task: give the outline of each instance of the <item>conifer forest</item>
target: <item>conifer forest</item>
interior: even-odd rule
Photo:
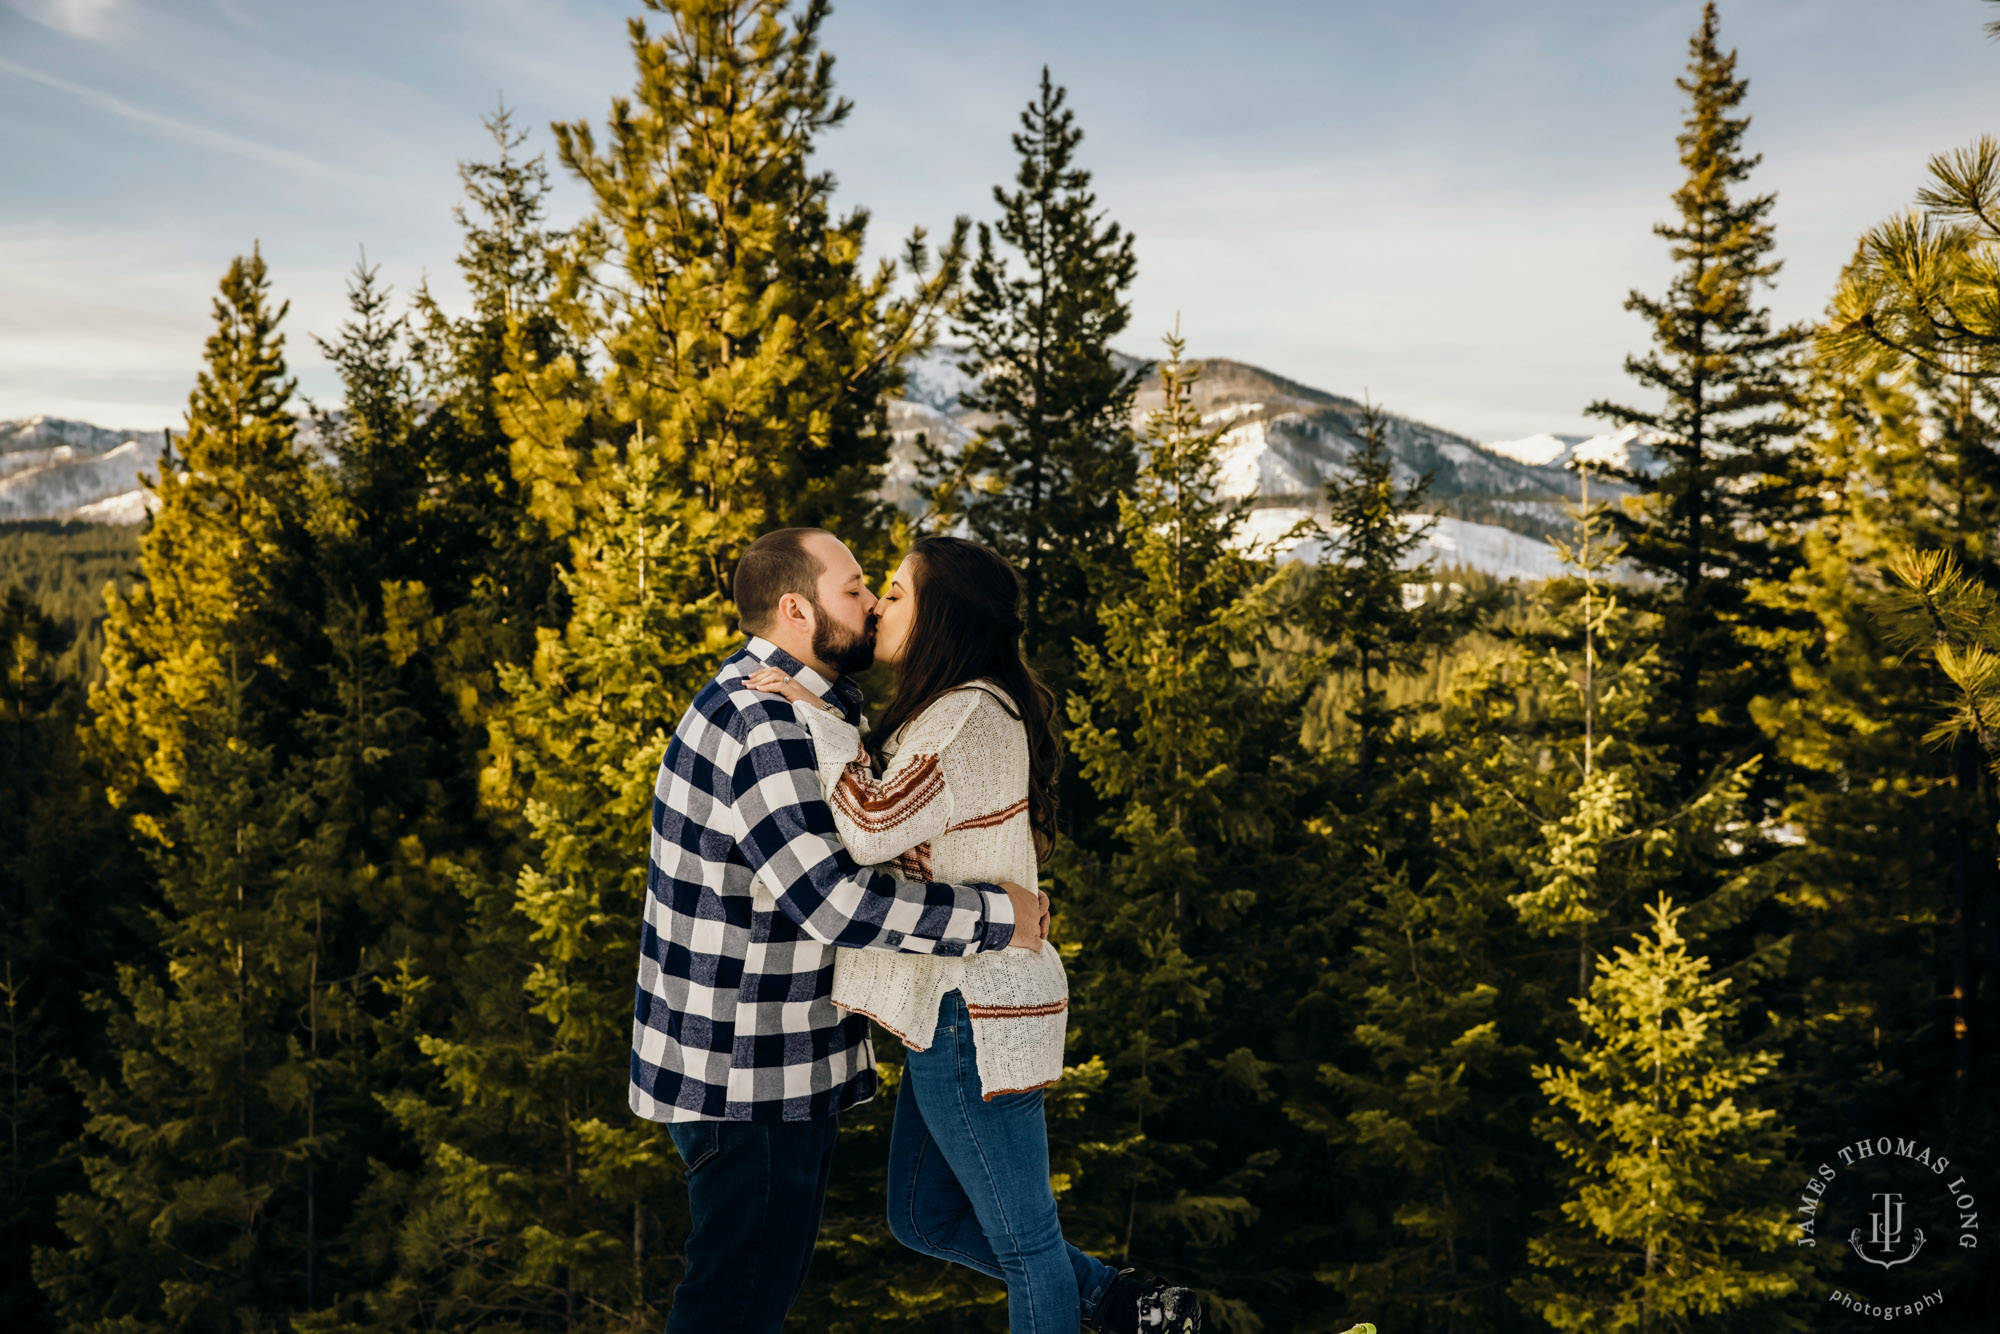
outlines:
[[[846,118],[825,0],[645,0],[608,116],[542,126],[493,112],[489,155],[460,165],[463,306],[355,268],[338,328],[301,329],[253,237],[216,272],[209,335],[138,528],[49,521],[0,526],[0,1321],[10,1333],[598,1334],[659,1329],[681,1271],[687,1194],[666,1128],[627,1110],[634,966],[654,778],[677,718],[740,636],[729,591],[735,554],[774,526],[825,526],[879,577],[924,533],[970,533],[1021,570],[1028,646],[1065,719],[1059,841],[1042,871],[1072,988],[1066,1074],[1046,1104],[1064,1230],[1082,1248],[1195,1287],[1222,1334],[1329,1334],[1365,1317],[1387,1334],[1873,1329],[1828,1293],[1869,1282],[1940,1332],[2000,1328],[2000,139],[1934,144],[1923,192],[1865,236],[1817,323],[1781,326],[1766,293],[1783,255],[1726,19],[1711,3],[1686,42],[1679,135],[1645,148],[1680,164],[1655,232],[1672,281],[1629,296],[1628,393],[1589,412],[1644,433],[1653,465],[1581,464],[1553,579],[1495,579],[1417,559],[1428,494],[1389,458],[1393,402],[1362,414],[1357,449],[1310,521],[1320,560],[1280,560],[1217,485],[1226,424],[1200,411],[1199,329],[1134,328],[1135,240],[1093,192],[1091,145],[1056,70],[1020,89],[1013,178],[995,183],[987,213],[908,235],[875,265],[865,210],[840,211],[812,153]],[[846,1116],[817,1254],[788,1328],[826,1334],[1004,1330],[1002,1285],[899,1246],[881,1208],[898,1044],[878,1031],[885,1093]],[[927,442],[908,506],[883,498],[893,398],[915,357],[956,347],[980,427],[963,449]],[[1916,1160],[1908,1207],[1930,1233],[1920,1265],[1855,1270],[1870,1169]],[[339,370],[339,406],[306,403],[293,374],[303,342]]]

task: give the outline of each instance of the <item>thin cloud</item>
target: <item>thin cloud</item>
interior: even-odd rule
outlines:
[[[218,150],[320,179],[349,184],[366,184],[371,179],[321,161],[165,114],[116,96],[0,57],[0,71],[61,91],[103,111],[109,112],[165,140]]]

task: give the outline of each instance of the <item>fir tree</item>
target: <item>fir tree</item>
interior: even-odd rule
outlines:
[[[567,631],[545,630],[533,667],[502,666],[502,683],[516,707],[494,733],[497,762],[536,779],[526,807],[526,824],[543,852],[514,883],[467,869],[458,877],[472,914],[467,949],[478,965],[455,979],[463,1007],[445,1031],[412,1034],[441,1075],[448,1097],[442,1103],[416,1087],[394,1093],[389,1106],[427,1156],[426,1170],[412,1181],[386,1181],[374,1207],[406,1199],[412,1212],[399,1227],[400,1272],[370,1303],[382,1327],[476,1325],[498,1311],[523,1322],[586,1328],[658,1315],[676,1271],[671,1240],[680,1231],[678,1160],[664,1136],[626,1111],[621,1052],[629,1037],[628,909],[642,893],[644,866],[629,855],[629,829],[643,826],[667,726],[649,707],[661,680],[685,679],[714,648],[701,639],[698,622],[642,588],[695,576],[693,549],[645,527],[653,455],[635,451],[625,498],[598,490],[605,512],[585,511],[564,583],[574,607]],[[412,977],[405,987],[420,1016],[425,979]]]
[[[1747,711],[1750,698],[1781,687],[1761,638],[1789,624],[1774,608],[1750,601],[1749,588],[1757,580],[1781,580],[1795,564],[1799,494],[1798,457],[1787,445],[1801,427],[1791,363],[1808,334],[1803,328],[1774,328],[1757,292],[1775,277],[1772,194],[1743,197],[1742,188],[1761,158],[1742,149],[1750,118],[1737,114],[1748,86],[1736,73],[1736,55],[1720,49],[1717,10],[1710,2],[1691,41],[1687,74],[1677,82],[1692,104],[1678,140],[1688,179],[1674,195],[1677,220],[1656,227],[1679,267],[1663,298],[1633,292],[1625,305],[1649,321],[1655,346],[1647,355],[1627,357],[1626,371],[1666,400],[1658,410],[1596,402],[1589,412],[1642,431],[1641,441],[1663,462],[1659,471],[1605,467],[1639,493],[1633,509],[1615,516],[1632,564],[1661,580],[1662,658],[1674,686],[1659,730],[1672,739],[1683,794],[1698,790],[1716,764],[1760,743]]]
[[[105,682],[93,693],[96,733],[117,798],[130,802],[160,883],[153,958],[120,963],[108,1034],[119,1068],[87,1086],[86,1189],[62,1202],[69,1249],[42,1253],[36,1272],[69,1325],[143,1330],[274,1322],[316,1303],[306,1173],[326,1149],[310,1109],[316,1062],[311,1021],[315,886],[296,867],[309,801],[284,768],[297,749],[310,646],[301,632],[301,602],[309,612],[304,458],[296,445],[280,336],[261,257],[237,260],[223,281],[206,367],[191,398],[182,456],[162,464],[158,512],[142,546],[145,580],[129,600],[112,596]]]
[[[1898,553],[1912,548],[1961,552],[1974,563],[1991,560],[1992,510],[2000,492],[1953,423],[1958,414],[1958,386],[1922,371],[1901,380],[1829,365],[1816,380],[1816,428],[1810,440],[1823,479],[1821,511],[1804,535],[1804,565],[1786,584],[1759,591],[1809,618],[1813,632],[1797,636],[1786,653],[1793,690],[1755,709],[1757,720],[1796,774],[1784,815],[1798,836],[1774,861],[1799,921],[1783,1012],[1809,1018],[1790,1040],[1803,1133],[1905,1114],[1911,1106],[1950,1106],[1950,1100],[1910,1096],[1913,1084],[1945,1093],[1957,1071],[1973,1072],[1976,1034],[1992,1032],[1990,983],[1995,931],[1993,785],[1974,744],[1926,745],[1951,681],[1928,656],[1935,629],[1927,617],[1914,645],[1881,617]],[[1872,966],[1854,969],[1844,961],[1866,956]]]
[[[378,281],[378,269],[369,265],[363,253],[347,286],[350,315],[331,340],[315,338],[320,351],[341,377],[344,398],[338,415],[315,412],[316,423],[333,460],[332,484],[341,510],[331,537],[345,545],[342,566],[368,565],[370,569],[342,568],[341,577],[375,583],[385,562],[415,554],[423,493],[428,482],[417,436],[418,413],[413,370],[403,351],[407,319],[392,314],[392,292]]]
[[[17,585],[0,597],[0,1326],[24,1332],[55,1328],[30,1272],[32,1250],[61,1241],[54,1222],[58,1198],[81,1185],[76,1160],[64,1150],[82,1130],[83,1110],[64,1064],[99,1074],[107,1069],[100,1030],[84,999],[110,983],[113,962],[131,952],[144,878],[122,829],[81,760],[76,734],[85,692],[73,672],[75,639]]]
[[[1492,598],[1476,595],[1438,600],[1429,571],[1410,562],[1427,529],[1404,518],[1422,503],[1427,478],[1399,487],[1384,442],[1385,422],[1371,406],[1364,412],[1349,475],[1328,484],[1331,519],[1319,528],[1329,554],[1306,585],[1304,624],[1328,646],[1322,656],[1352,674],[1347,720],[1358,741],[1354,758],[1320,745],[1327,786],[1324,927],[1301,936],[1322,959],[1318,976],[1303,980],[1290,1022],[1319,1030],[1285,1108],[1319,1145],[1344,1192],[1344,1216],[1303,1229],[1312,1278],[1338,1301],[1316,1307],[1429,1330],[1467,1331],[1505,1323],[1488,1296],[1514,1272],[1524,1176],[1514,1164],[1528,1147],[1518,1111],[1541,979],[1518,963],[1529,942],[1505,897],[1520,868],[1518,796],[1504,801],[1481,776],[1512,768],[1517,663],[1508,655],[1475,664],[1437,707],[1436,727],[1417,732],[1415,705],[1390,706],[1387,683],[1462,640],[1490,611]],[[1307,738],[1316,742],[1328,731],[1308,714]],[[1322,707],[1337,699],[1332,683],[1321,691]]]
[[[504,106],[484,122],[497,149],[492,160],[464,163],[458,168],[466,199],[453,210],[464,239],[456,262],[471,298],[471,312],[460,317],[447,312],[424,285],[415,293],[412,346],[419,394],[437,405],[423,420],[429,466],[427,505],[437,521],[433,549],[452,574],[430,577],[465,590],[455,599],[449,587],[433,589],[445,644],[437,656],[452,667],[450,693],[471,697],[465,711],[478,719],[499,707],[494,661],[524,661],[532,651],[535,627],[557,621],[551,598],[563,549],[527,510],[528,483],[517,478],[511,458],[515,445],[501,423],[498,384],[512,354],[519,363],[542,365],[576,354],[550,310],[554,252],[563,235],[545,222],[549,177],[541,156],[519,156],[527,137]]]
[[[920,228],[903,247],[916,290],[894,298],[895,264],[861,271],[867,214],[830,215],[831,177],[809,167],[817,137],[843,122],[851,107],[832,93],[832,57],[818,48],[825,0],[813,0],[787,22],[787,0],[647,0],[668,26],[656,37],[637,19],[630,31],[640,79],[632,97],[615,99],[604,147],[586,121],[555,126],[561,160],[588,189],[594,210],[566,237],[557,261],[550,309],[573,346],[601,346],[605,370],[593,381],[569,351],[545,362],[530,347],[513,348],[502,384],[502,420],[516,442],[515,470],[533,486],[535,505],[558,535],[567,532],[602,455],[641,447],[660,455],[658,504],[704,553],[701,578],[675,596],[726,600],[735,553],[763,530],[792,523],[830,527],[870,556],[886,554],[887,512],[873,494],[889,445],[883,396],[897,385],[901,361],[930,336],[933,318],[962,275],[963,221],[935,264]]]
[[[424,288],[416,295],[410,381],[434,406],[412,418],[404,447],[420,460],[421,493],[403,497],[405,522],[421,522],[414,545],[356,557],[390,575],[366,605],[344,604],[330,627],[338,705],[324,719],[320,780],[327,797],[368,822],[400,806],[406,818],[382,826],[400,836],[390,848],[361,827],[357,842],[377,852],[357,868],[375,877],[386,900],[425,910],[378,933],[373,943],[372,1086],[402,1141],[376,1159],[345,1247],[350,1264],[375,1280],[344,1313],[371,1328],[474,1323],[496,1311],[530,1316],[546,1309],[535,1286],[510,1281],[532,1192],[504,1208],[462,1169],[486,1156],[531,1158],[546,1147],[535,1129],[554,1117],[551,1087],[525,1079],[518,1060],[536,1023],[521,985],[530,968],[529,921],[516,911],[512,883],[528,838],[510,769],[493,761],[511,701],[501,677],[530,661],[537,629],[553,623],[563,547],[528,510],[529,483],[515,479],[496,383],[513,354],[543,360],[567,348],[547,306],[555,234],[541,220],[548,186],[540,160],[516,155],[524,140],[504,109],[486,122],[498,149],[495,160],[460,165],[467,201],[455,213],[465,237],[458,263],[472,295],[470,314],[452,315]],[[342,343],[361,360],[401,356],[392,340],[355,336],[354,325]],[[479,1077],[454,1081],[460,1067],[441,1058],[462,1043],[473,1049]]]
[[[1655,641],[1660,621],[1633,605],[1632,589],[1612,581],[1628,548],[1608,533],[1608,506],[1589,500],[1587,478],[1581,504],[1571,505],[1575,543],[1554,543],[1571,573],[1544,586],[1536,609],[1539,614],[1519,635],[1531,653],[1524,676],[1542,702],[1542,717],[1528,737],[1535,753],[1515,752],[1507,782],[1516,785],[1539,826],[1523,860],[1528,885],[1509,900],[1530,931],[1573,941],[1576,964],[1575,996],[1588,995],[1593,961],[1606,937],[1628,935],[1686,857],[1720,858],[1760,759],[1752,756],[1681,801],[1673,758],[1647,734],[1671,687]],[[1699,909],[1705,930],[1740,919],[1767,885],[1759,878],[1726,881]],[[1528,778],[1530,770],[1547,773],[1539,782]]]
[[[632,1119],[626,1106],[632,934],[643,902],[644,862],[632,853],[646,826],[656,768],[678,714],[734,638],[727,584],[737,550],[776,523],[829,524],[869,557],[886,552],[886,511],[871,497],[888,445],[883,397],[959,274],[957,237],[933,271],[920,233],[904,252],[918,290],[892,299],[893,270],[861,271],[865,215],[830,216],[831,179],[808,168],[816,137],[845,118],[818,40],[823,4],[789,17],[780,1],[654,3],[666,29],[631,28],[639,86],[614,104],[605,146],[585,123],[557,126],[560,157],[590,191],[593,213],[550,245],[547,319],[496,304],[506,334],[493,402],[529,512],[561,550],[562,621],[538,628],[532,662],[500,667],[483,793],[498,814],[518,801],[527,865],[464,871],[477,969],[466,972],[465,1009],[414,1036],[442,1077],[444,1095],[400,1094],[393,1107],[428,1159],[422,1173],[384,1185],[381,1208],[402,1188],[422,1196],[400,1239],[401,1272],[372,1302],[379,1324],[474,1325],[499,1312],[523,1323],[582,1328],[656,1320],[678,1273],[681,1163],[658,1125]],[[534,288],[540,261],[515,251],[533,181],[479,177],[493,225],[474,237],[485,264]],[[426,979],[412,977],[408,994],[420,1006]]]
[[[50,1030],[53,983],[50,935],[58,905],[45,893],[31,833],[49,813],[40,797],[60,756],[65,686],[54,671],[59,645],[55,623],[16,585],[0,601],[0,819],[0,1008],[0,1108],[0,1163],[0,1262],[7,1266],[0,1315],[13,1328],[39,1327],[39,1296],[27,1272],[31,1245],[52,1240],[42,1235],[41,1220],[53,1207],[60,1174],[56,1161],[63,1122],[70,1119],[56,1066],[64,1053]]]
[[[1067,702],[1073,759],[1104,805],[1089,844],[1068,841],[1058,860],[1058,935],[1078,958],[1073,1052],[1108,1071],[1110,1083],[1083,1108],[1065,1221],[1077,1242],[1119,1262],[1180,1271],[1213,1290],[1212,1310],[1238,1324],[1255,1319],[1243,1290],[1257,1281],[1224,1259],[1258,1216],[1250,1195],[1278,1158],[1246,1126],[1283,1129],[1268,1061],[1247,1040],[1270,1037],[1255,1000],[1287,936],[1276,922],[1298,914],[1295,807],[1301,786],[1287,727],[1297,684],[1264,680],[1253,654],[1275,623],[1277,574],[1240,549],[1246,504],[1219,495],[1220,430],[1204,428],[1190,398],[1196,370],[1183,364],[1180,337],[1170,336],[1162,370],[1163,406],[1148,419],[1137,487],[1120,501],[1123,540],[1137,579],[1128,595],[1099,609],[1104,649],[1082,645],[1078,689]]]
[[[299,716],[310,685],[298,647],[308,636],[315,609],[299,595],[309,568],[306,459],[296,443],[296,421],[288,406],[295,387],[286,370],[279,324],[289,306],[271,306],[265,262],[256,251],[232,263],[213,307],[216,330],[206,344],[206,363],[190,400],[187,431],[163,460],[154,488],[159,505],[142,544],[143,583],[127,598],[111,592],[106,633],[106,678],[91,694],[95,742],[117,805],[139,798],[134,815],[141,832],[154,837],[150,796],[172,797],[178,789],[184,749],[197,730],[189,718],[210,711],[226,688],[242,692],[248,712],[274,721]]]
[[[1743,1002],[1729,995],[1729,979],[1712,978],[1708,960],[1691,952],[1677,927],[1683,912],[1663,897],[1651,911],[1652,930],[1601,962],[1589,998],[1573,1001],[1586,1036],[1561,1043],[1562,1061],[1535,1067],[1552,1111],[1537,1126],[1568,1165],[1570,1184],[1557,1221],[1528,1244],[1540,1274],[1515,1286],[1515,1297],[1558,1330],[1795,1329],[1805,1327],[1797,1311],[1782,1304],[1805,1275],[1785,1218],[1770,1209],[1788,1182],[1787,1130],[1758,1096],[1779,1063],[1774,1051],[1739,1049],[1734,1024]]]
[[[1396,727],[1414,711],[1388,704],[1388,679],[1420,669],[1428,655],[1459,636],[1485,613],[1484,604],[1475,599],[1453,602],[1430,597],[1430,567],[1411,561],[1436,522],[1407,523],[1405,516],[1420,513],[1432,481],[1428,474],[1399,486],[1386,440],[1386,421],[1372,405],[1365,405],[1357,426],[1361,448],[1350,453],[1345,474],[1332,477],[1323,490],[1328,516],[1315,530],[1327,550],[1306,598],[1305,624],[1330,649],[1329,666],[1352,674],[1354,685],[1345,716],[1356,740],[1354,767],[1356,787],[1366,795]],[[1406,595],[1406,589],[1421,590],[1414,604]]]
[[[1101,632],[1090,608],[1121,591],[1130,571],[1123,563],[1118,496],[1132,488],[1137,463],[1131,426],[1133,399],[1147,368],[1122,365],[1110,345],[1130,321],[1128,290],[1137,272],[1133,238],[1099,209],[1088,172],[1075,164],[1083,133],[1045,66],[1037,96],[1025,109],[1012,143],[1020,158],[1013,191],[994,187],[999,221],[978,228],[979,245],[955,327],[968,349],[962,368],[977,384],[960,398],[965,408],[993,419],[955,460],[933,453],[928,468],[941,522],[962,514],[978,537],[1006,556],[1021,570],[1026,589],[1026,644],[1037,668],[1061,693],[1075,681],[1075,642],[1100,643]]]
[[[1331,1169],[1307,1174],[1303,1215],[1286,1237],[1315,1283],[1290,1329],[1345,1329],[1341,1311],[1389,1327],[1457,1333],[1507,1327],[1490,1294],[1513,1272],[1525,1174],[1517,1166],[1527,1150],[1517,1098],[1528,1060],[1518,969],[1507,966],[1527,942],[1506,911],[1503,882],[1479,851],[1481,811],[1448,799],[1437,837],[1453,854],[1431,859],[1365,842],[1326,862],[1344,900],[1335,915],[1345,929],[1325,940],[1321,974],[1293,1005],[1292,1025],[1320,1027],[1331,1014],[1346,1020],[1346,1034],[1323,1033],[1311,1049],[1318,1062],[1297,1077],[1285,1111],[1323,1150]],[[1470,759],[1478,743],[1446,752],[1439,765]],[[1339,1192],[1336,1208],[1325,1207],[1329,1178]]]

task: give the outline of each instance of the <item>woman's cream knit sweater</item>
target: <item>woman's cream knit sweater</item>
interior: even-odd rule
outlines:
[[[884,865],[907,879],[1036,883],[1038,867],[1028,812],[1029,759],[1025,729],[1003,689],[983,679],[946,693],[901,728],[884,747],[886,772],[876,778],[857,729],[839,716],[810,706],[798,709],[813,736],[821,779],[841,837],[857,862]],[[1016,947],[966,958],[859,949],[836,950],[832,1001],[842,1008],[868,1015],[916,1051],[931,1045],[941,999],[953,988],[960,990],[969,1011],[983,1098],[1044,1087],[1061,1077],[1068,994],[1063,966],[1053,945],[1036,952]]]

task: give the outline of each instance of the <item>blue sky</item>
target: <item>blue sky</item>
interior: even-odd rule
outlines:
[[[1582,412],[1592,398],[1636,395],[1620,368],[1645,331],[1621,306],[1630,287],[1660,288],[1669,263],[1650,226],[1667,215],[1682,97],[1674,86],[1700,6],[1692,0],[1318,0],[845,0],[825,28],[854,117],[822,145],[843,203],[869,206],[878,250],[921,223],[940,233],[956,213],[991,216],[990,186],[1012,174],[1008,136],[1044,61],[1070,90],[1102,204],[1136,234],[1141,265],[1127,350],[1148,355],[1178,315],[1194,354],[1234,357],[1482,439],[1597,428]],[[325,402],[337,389],[309,340],[341,319],[344,281],[362,247],[403,294],[423,277],[453,295],[455,163],[486,150],[480,119],[503,93],[546,148],[551,119],[597,119],[631,82],[626,0],[0,0],[0,419],[42,412],[130,428],[178,421],[207,330],[209,293],[232,255],[260,241],[290,314],[291,353],[306,392]],[[1776,190],[1781,281],[1771,300],[1781,318],[1814,318],[1862,229],[1907,207],[1929,156],[2000,128],[2000,49],[1981,30],[2000,10],[1976,0],[1740,0],[1722,5],[1723,31],[1749,77],[1758,188]],[[562,181],[553,208],[559,221],[582,207],[579,191]]]

